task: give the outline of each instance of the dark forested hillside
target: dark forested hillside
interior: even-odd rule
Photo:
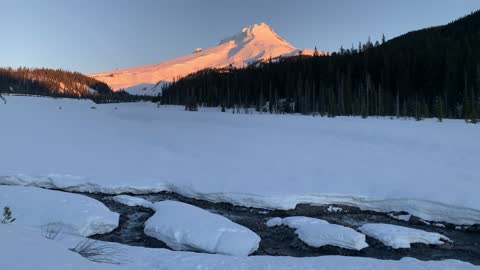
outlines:
[[[162,102],[169,104],[185,104],[195,102],[208,106],[239,107],[255,107],[260,110],[276,113],[289,113],[318,114],[331,116],[340,115],[361,115],[365,117],[372,115],[387,116],[433,117],[464,118],[473,122],[478,119],[480,96],[480,10],[445,26],[435,27],[409,33],[391,40],[373,43],[369,41],[349,49],[343,48],[329,56],[303,56],[286,58],[267,62],[241,69],[204,70],[181,79],[173,83],[163,91]]]
[[[5,68],[0,68],[0,93],[11,93],[33,95],[42,95],[58,97],[85,98],[89,98],[97,102],[107,102],[130,101],[138,100],[141,97],[132,96],[125,92],[113,92],[108,85],[77,72],[70,72],[62,70],[18,68],[19,69]]]

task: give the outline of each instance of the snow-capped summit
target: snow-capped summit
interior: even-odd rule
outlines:
[[[249,41],[254,38],[270,39],[269,42],[273,41],[277,39],[282,42],[291,47],[291,45],[279,36],[265,23],[261,23],[259,24],[255,24],[249,27],[245,28],[240,32],[232,36],[222,40],[219,45],[233,41],[237,43],[245,43]]]
[[[130,88],[134,90],[135,94],[156,95],[159,90],[153,91],[144,85],[154,85],[161,80],[167,82],[205,68],[219,68],[228,66],[241,67],[260,60],[278,57],[283,55],[288,56],[297,54],[301,51],[282,38],[271,29],[271,27],[264,23],[260,23],[243,29],[242,31],[232,36],[222,40],[219,45],[206,49],[195,49],[194,53],[160,63],[99,73],[90,75],[91,77],[109,84],[111,88],[115,90],[124,89],[130,92]],[[303,55],[307,51],[312,50],[304,50]],[[141,84],[141,87],[136,87]]]

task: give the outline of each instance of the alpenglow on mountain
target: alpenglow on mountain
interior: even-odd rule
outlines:
[[[282,38],[277,34],[265,23],[260,23],[244,29],[238,33],[221,41],[219,45],[206,49],[196,48],[191,54],[159,63],[92,74],[89,76],[106,83],[114,90],[124,89],[131,94],[148,95],[157,95],[161,90],[161,85],[165,82],[171,81],[175,78],[182,77],[194,72],[207,68],[220,68],[229,66],[238,67],[242,67],[258,61],[281,56],[292,56],[300,53],[301,51]],[[313,54],[312,49],[302,50],[302,54]]]

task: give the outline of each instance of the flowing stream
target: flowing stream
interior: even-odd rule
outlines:
[[[408,222],[395,219],[384,213],[364,211],[354,207],[339,205],[316,206],[310,205],[298,205],[294,210],[269,210],[236,206],[226,203],[214,203],[188,198],[172,193],[163,192],[154,194],[140,195],[134,195],[155,203],[164,200],[175,200],[191,204],[217,214],[221,215],[256,232],[261,238],[260,248],[252,255],[290,256],[303,257],[330,255],[359,256],[383,259],[400,259],[404,257],[412,257],[422,260],[433,260],[456,259],[469,262],[476,265],[480,265],[480,225],[459,228],[451,224],[441,223],[430,225],[418,218],[412,217]],[[347,226],[355,229],[366,223],[386,223],[404,226],[442,234],[454,241],[440,245],[412,244],[411,249],[393,249],[372,238],[367,237],[368,248],[358,251],[329,246],[318,248],[311,247],[302,242],[296,235],[293,229],[284,226],[270,227],[265,226],[266,221],[273,217],[287,217],[290,216],[305,216],[323,219],[331,223]],[[129,245],[156,248],[168,248],[164,243],[156,239],[145,235],[143,231],[145,221],[153,215],[153,210],[141,207],[130,207],[113,201],[110,195],[98,194],[83,194],[101,201],[113,211],[120,213],[120,223],[118,228],[107,234],[91,236],[95,239],[121,243]],[[331,211],[334,206],[342,209],[339,211]]]

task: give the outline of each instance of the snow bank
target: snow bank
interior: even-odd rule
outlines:
[[[133,207],[138,206],[146,208],[150,208],[153,209],[153,203],[142,198],[126,195],[118,195],[111,198],[116,202],[129,206]]]
[[[305,258],[261,256],[254,256],[244,257],[228,256],[213,254],[202,254],[186,252],[175,252],[163,249],[149,249],[134,247],[128,247],[129,251],[126,259],[130,262],[128,266],[136,270],[151,269],[165,269],[186,270],[197,269],[220,270],[259,270],[263,269],[286,270],[298,269],[305,270],[387,270],[473,270],[479,270],[480,268],[467,263],[455,260],[433,261],[420,261],[416,259],[406,258],[397,261],[393,260],[381,260],[369,258],[336,256],[325,256]]]
[[[401,248],[410,248],[410,244],[415,243],[422,243],[426,244],[435,245],[444,244],[445,241],[450,241],[450,239],[440,234],[428,232],[416,229],[409,228],[395,225],[387,224],[365,224],[358,229],[367,235],[376,239],[380,241],[384,244],[388,246],[392,247],[396,249]]]
[[[425,220],[463,225],[480,224],[479,168],[480,145],[478,141],[480,125],[467,125],[462,121],[446,120],[440,123],[433,120],[417,121],[376,118],[361,119],[345,117],[327,118],[286,115],[243,115],[219,112],[215,108],[197,112],[185,112],[182,107],[168,106],[157,107],[150,103],[94,105],[89,101],[28,97],[6,96],[7,104],[0,104],[0,122],[4,131],[0,143],[0,182],[18,185],[32,185],[87,192],[102,192],[114,194],[171,191],[189,197],[216,202],[228,202],[240,205],[273,209],[290,209],[301,203],[348,205],[381,212],[406,212]]]
[[[231,255],[246,256],[257,250],[259,246],[260,237],[249,229],[235,223],[224,217],[191,205],[174,201],[163,201],[152,204],[156,214],[146,221],[144,230],[147,235],[154,237],[164,242],[171,248],[175,250],[189,250]]]
[[[15,224],[31,226],[39,228],[43,228],[51,224],[62,224],[62,233],[70,233],[85,236],[107,233],[113,230],[118,226],[119,214],[112,212],[100,202],[85,196],[81,195],[30,187],[0,186],[0,208],[7,206],[11,208],[13,217],[16,218]]]
[[[0,225],[0,269],[11,270],[32,270],[36,269],[41,270],[114,270],[127,269],[120,266],[116,266],[107,264],[101,264],[92,262],[69,250],[60,243],[56,241],[49,240],[41,236],[38,231],[11,224],[13,225]]]
[[[398,261],[390,260],[381,260],[369,258],[334,256],[326,256],[305,258],[259,256],[241,257],[212,254],[206,254],[176,251],[129,246],[113,243],[108,243],[120,250],[124,260],[123,264],[119,265],[100,264],[91,262],[68,250],[80,240],[63,238],[59,241],[51,241],[40,236],[36,230],[31,230],[13,225],[0,225],[0,252],[1,256],[0,265],[1,269],[20,270],[44,269],[53,270],[140,270],[163,269],[188,270],[195,269],[223,270],[227,269],[232,270],[263,269],[288,270],[294,269],[311,270],[318,270],[320,265],[322,269],[335,270],[410,270],[414,269],[431,270],[476,270],[480,268],[467,263],[456,260],[432,261],[421,261],[410,258],[405,258]]]
[[[267,226],[271,227],[277,225],[284,225],[297,230],[295,232],[299,238],[308,245],[314,247],[319,247],[329,245],[335,246],[348,249],[359,250],[368,247],[365,235],[362,234],[350,228],[335,224],[331,224],[326,221],[319,219],[307,217],[289,217],[279,220],[279,218],[274,218],[267,221]]]

